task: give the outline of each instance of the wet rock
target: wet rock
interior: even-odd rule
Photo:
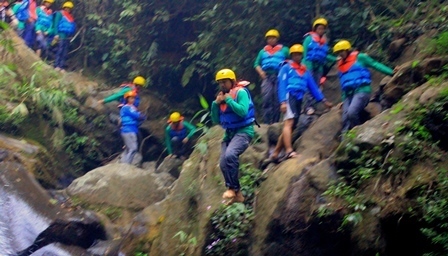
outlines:
[[[177,179],[179,177],[181,169],[181,167],[184,161],[180,159],[174,158],[165,158],[163,162],[158,166],[155,172],[158,173],[168,173],[170,174]]]
[[[142,163],[142,167],[141,167],[142,169],[155,172],[157,163],[155,162],[157,161],[153,161],[149,162],[144,162]]]
[[[394,40],[389,46],[388,51],[389,61],[392,61],[399,57],[403,51],[405,47],[405,42],[406,44],[407,40],[406,38],[399,38],[401,39]]]

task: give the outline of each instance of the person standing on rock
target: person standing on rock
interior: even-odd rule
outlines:
[[[336,61],[336,57],[332,55],[328,54],[330,48],[328,44],[326,35],[325,35],[328,24],[327,20],[323,18],[317,18],[313,24],[312,31],[305,34],[303,44],[304,50],[302,62],[307,68],[307,70],[311,73],[316,84],[320,85],[324,70],[324,65],[327,63],[333,63]],[[307,93],[305,96],[305,113],[309,115],[314,114],[315,110],[315,101],[311,94]]]
[[[368,67],[372,68],[386,75],[392,76],[394,74],[394,70],[376,61],[364,53],[353,51],[350,42],[346,40],[342,40],[334,45],[333,52],[341,57],[338,62],[338,73],[342,90],[343,110],[342,118],[343,124],[342,132],[344,133],[361,123],[360,115],[363,109],[368,105],[371,94],[371,75]]]
[[[35,22],[37,18],[36,13],[36,4],[35,0],[18,0],[13,4],[12,10],[14,14],[12,18],[18,20],[17,31],[18,35],[23,39],[28,47],[31,48],[34,46],[34,40],[35,36],[34,29]]]
[[[192,124],[186,121],[184,121],[184,117],[178,112],[173,112],[170,116],[168,121],[168,125],[165,130],[165,142],[168,154],[168,158],[179,158],[185,160],[190,147],[189,141],[196,131],[196,127]]]
[[[227,200],[228,205],[237,202],[244,202],[244,197],[241,191],[238,174],[239,170],[239,157],[248,147],[250,142],[254,136],[255,132],[253,126],[255,119],[255,111],[253,101],[247,88],[243,86],[238,86],[235,73],[229,69],[222,69],[216,73],[216,79],[221,89],[211,107],[211,115],[213,123],[221,125],[225,130],[225,132],[221,147],[220,164],[219,164],[225,180],[225,184],[228,189],[223,193],[223,198]]]
[[[61,11],[55,13],[53,27],[53,31],[54,37],[53,42],[57,42],[57,48],[54,66],[57,71],[65,72],[64,70],[64,66],[67,58],[70,41],[69,37],[73,36],[76,30],[76,24],[72,15],[72,10],[74,6],[73,2],[68,1],[63,4]]]
[[[48,36],[51,32],[53,21],[53,11],[50,7],[54,2],[54,0],[44,0],[43,4],[37,8],[36,12],[37,16],[37,19],[35,27],[36,35],[37,47],[36,54],[40,57],[43,51],[45,55],[48,48]]]
[[[289,49],[278,42],[280,35],[278,31],[274,29],[270,29],[265,35],[267,45],[259,52],[254,64],[254,67],[262,80],[261,89],[263,104],[262,102],[263,114],[263,122],[266,124],[272,124],[278,122],[280,118],[280,113],[278,112],[277,97],[277,75],[280,68],[280,64],[288,58],[288,54]]]
[[[140,113],[134,105],[134,102],[137,96],[135,92],[129,90],[124,96],[126,103],[120,110],[121,124],[121,135],[123,139],[125,146],[125,151],[121,160],[122,163],[126,163],[131,164],[136,153],[138,149],[138,141],[137,139],[138,127],[141,122],[146,117],[141,113]]]
[[[286,61],[280,70],[278,82],[278,96],[280,104],[280,111],[284,113],[284,121],[283,130],[279,138],[275,149],[270,158],[270,161],[274,162],[278,162],[278,156],[283,149],[285,149],[286,154],[283,160],[291,158],[297,155],[292,146],[292,132],[295,128],[298,122],[300,116],[303,96],[309,91],[318,102],[323,102],[327,108],[331,108],[333,104],[327,101],[305,65],[301,64],[304,51],[303,45],[297,44],[290,47],[291,60]]]
[[[134,103],[134,107],[138,107],[140,102],[139,92],[141,87],[145,86],[146,82],[145,78],[141,76],[136,76],[138,77],[135,77],[132,83],[125,83],[121,85],[120,86],[121,90],[103,99],[98,101],[99,104],[110,103],[108,102],[116,101],[120,101],[120,103],[117,107],[121,107],[126,104],[126,100],[125,100],[124,96],[127,92],[131,91],[135,92],[136,96]]]

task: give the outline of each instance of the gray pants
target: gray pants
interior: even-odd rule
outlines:
[[[370,98],[370,93],[356,93],[352,95],[347,96],[343,103],[343,112],[342,117],[343,125],[342,132],[344,133],[356,126],[361,124],[361,120],[360,115],[364,108],[368,105]]]
[[[131,164],[135,155],[137,152],[138,147],[137,134],[132,132],[128,133],[121,133],[124,143],[126,147],[124,153],[124,154],[120,162],[122,163],[126,163]]]
[[[262,106],[263,112],[263,122],[266,124],[271,124],[279,122],[280,116],[280,106],[278,102],[277,83],[277,74],[272,74],[267,76],[267,78],[262,81],[261,87],[261,91],[263,102]]]
[[[248,147],[251,140],[250,136],[244,133],[238,133],[229,141],[223,141],[221,147],[220,163],[220,167],[224,177],[226,186],[227,187],[239,192],[240,186],[238,174],[239,168],[239,157]]]
[[[310,92],[309,91],[305,94],[304,98],[305,106],[304,105],[305,114],[311,108],[316,109],[316,105],[317,103],[316,101]],[[322,79],[323,73],[323,69],[318,66],[317,65],[319,64],[314,64],[314,66],[317,66],[312,70],[310,70],[311,73],[313,77],[313,79],[316,83],[319,88],[321,77]]]

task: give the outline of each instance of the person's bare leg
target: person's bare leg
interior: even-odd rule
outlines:
[[[281,151],[284,147],[283,136],[283,132],[279,137],[277,143],[273,152],[271,156],[271,159],[275,159],[277,158]]]
[[[282,136],[283,134],[283,144],[286,151],[286,153],[292,152],[293,151],[292,144],[292,127],[294,123],[294,119],[289,119],[284,121],[283,131]]]

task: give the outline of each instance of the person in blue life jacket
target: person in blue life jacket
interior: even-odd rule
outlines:
[[[126,102],[124,96],[127,92],[132,91],[136,92],[136,97],[134,102],[134,106],[138,108],[140,101],[139,92],[141,87],[144,87],[146,83],[146,79],[144,77],[140,76],[136,76],[133,80],[133,82],[125,83],[122,84],[119,91],[105,98],[98,101],[99,104],[103,104],[108,103],[114,101],[119,101],[120,103],[117,107],[122,107]]]
[[[313,23],[312,30],[304,35],[304,39],[303,43],[304,51],[302,60],[302,64],[306,66],[308,71],[312,74],[313,78],[318,85],[322,85],[322,80],[324,69],[325,64],[328,63],[333,64],[336,60],[336,56],[329,54],[330,47],[328,44],[328,40],[326,36],[326,32],[328,25],[328,21],[323,18],[317,18]],[[305,95],[305,113],[309,115],[314,114],[315,110],[315,106],[316,102],[310,93]]]
[[[224,137],[221,146],[220,161],[219,165],[223,174],[227,189],[223,194],[223,198],[227,200],[226,204],[229,205],[238,202],[244,202],[244,197],[240,189],[240,185],[238,177],[239,167],[239,157],[248,147],[255,133],[253,125],[255,121],[255,111],[253,102],[248,89],[237,84],[235,73],[229,69],[222,69],[216,73],[216,79],[221,89],[211,107],[211,113],[212,123],[219,124],[225,129]]]
[[[16,29],[18,34],[25,42],[28,47],[32,48],[34,43],[34,23],[36,19],[36,15],[35,10],[36,5],[35,0],[18,0],[12,5],[13,19],[18,21]]]
[[[53,11],[50,6],[54,3],[54,0],[44,0],[41,6],[36,9],[37,18],[35,26],[36,37],[37,45],[36,53],[39,57],[42,55],[42,51],[45,54],[48,48],[49,42],[48,37],[52,30],[53,18]]]
[[[370,100],[372,90],[371,87],[371,74],[368,68],[372,68],[386,75],[392,76],[396,70],[394,70],[376,61],[364,53],[353,51],[350,42],[346,40],[342,40],[334,45],[333,52],[339,56],[340,58],[337,64],[338,66],[338,73],[342,92],[343,108],[342,119],[343,123],[342,132],[343,134],[355,126],[360,125],[361,123],[360,115],[363,110],[368,104]]]
[[[278,111],[277,88],[277,75],[280,68],[280,64],[288,58],[289,52],[289,48],[278,43],[280,33],[274,29],[270,29],[265,35],[267,44],[264,48],[260,50],[254,64],[254,68],[262,80],[261,86],[263,117],[263,123],[270,124],[278,122],[280,118],[280,114]]]
[[[76,30],[76,24],[73,16],[72,15],[72,10],[74,6],[73,2],[67,0],[62,6],[62,10],[55,13],[54,15],[53,28],[52,32],[54,36],[53,42],[57,42],[57,49],[55,59],[54,66],[57,71],[65,72],[64,68],[67,57],[70,41],[70,37],[74,35]]]
[[[292,146],[292,132],[295,128],[298,122],[300,116],[303,97],[309,91],[318,102],[322,102],[327,108],[331,108],[333,105],[331,102],[327,101],[314,80],[311,73],[307,69],[305,65],[301,64],[304,50],[303,46],[299,44],[296,44],[290,47],[290,54],[291,60],[285,61],[279,72],[278,83],[278,97],[280,104],[280,110],[284,115],[284,119],[283,130],[278,139],[277,144],[269,160],[273,162],[282,161],[277,158],[284,148],[286,156],[281,160],[284,160],[298,156],[297,155]]]
[[[138,127],[141,121],[145,119],[144,115],[138,111],[134,104],[136,93],[132,91],[128,91],[124,96],[127,102],[120,110],[121,126],[121,135],[123,139],[125,146],[125,151],[121,159],[120,163],[126,163],[131,164],[136,153],[138,149],[138,141],[137,137],[138,131]]]
[[[165,130],[165,143],[168,154],[167,158],[179,158],[185,160],[190,147],[190,140],[196,131],[196,127],[189,122],[185,121],[183,116],[178,112],[173,112],[169,117],[168,124]]]

